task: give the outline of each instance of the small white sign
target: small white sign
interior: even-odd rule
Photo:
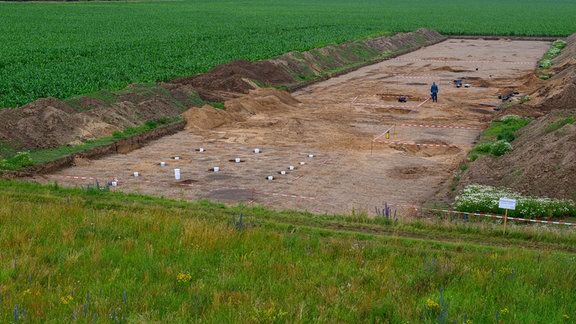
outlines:
[[[505,198],[500,198],[499,203],[499,208],[507,209],[511,210],[515,210],[515,209],[517,201],[518,200]]]

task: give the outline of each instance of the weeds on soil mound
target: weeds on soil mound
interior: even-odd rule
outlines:
[[[318,227],[331,222],[352,225],[356,220],[345,221],[345,216],[329,215],[325,217],[293,212],[277,213],[260,208],[230,207],[204,202],[191,203],[122,193],[77,190],[0,180],[0,239],[3,248],[0,252],[0,322],[100,322],[194,322],[350,322],[359,320],[373,322],[472,322],[482,323],[498,321],[539,322],[562,321],[576,316],[576,283],[572,280],[576,273],[573,255],[547,251],[540,252],[527,249],[483,247],[462,243],[455,244],[335,230]],[[289,224],[274,219],[309,221],[309,225]],[[240,210],[245,212],[241,222],[236,221]],[[387,226],[373,222],[374,228]]]
[[[522,118],[516,115],[507,115],[491,123],[491,125],[484,132],[479,144],[471,151],[471,155],[480,154],[489,154],[495,156],[500,156],[505,154],[513,149],[512,145],[510,144],[515,138],[515,134],[518,130],[532,122],[530,118]]]

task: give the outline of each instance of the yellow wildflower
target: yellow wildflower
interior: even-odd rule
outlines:
[[[68,294],[70,295],[62,296],[60,299],[61,303],[65,305],[69,304],[73,299],[72,295]]]
[[[428,298],[425,303],[427,309],[438,311],[440,311],[440,305],[434,301],[432,299]]]
[[[177,277],[177,281],[180,283],[186,283],[190,281],[192,277],[191,274],[190,274],[186,272],[182,273],[178,273]]]

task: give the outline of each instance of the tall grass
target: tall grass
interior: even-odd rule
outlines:
[[[355,230],[332,230],[322,225],[330,220],[350,227],[359,221],[336,215],[324,218],[292,212],[283,214],[259,208],[231,207],[203,202],[190,203],[165,199],[108,192],[76,190],[0,181],[0,322],[20,321],[50,323],[77,321],[86,322],[191,322],[195,321],[222,322],[430,322],[470,320],[477,323],[494,322],[496,317],[505,322],[559,322],[576,316],[575,255],[547,250],[472,245],[462,241],[455,243],[404,238],[397,235],[381,236]],[[287,223],[281,219],[315,219],[307,224]],[[379,228],[393,226],[367,220],[363,224]],[[243,227],[231,219],[244,211]]]

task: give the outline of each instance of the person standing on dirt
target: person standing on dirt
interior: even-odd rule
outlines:
[[[437,84],[434,81],[433,83],[430,90],[431,92],[431,97],[433,102],[437,102],[437,98],[438,88]]]

